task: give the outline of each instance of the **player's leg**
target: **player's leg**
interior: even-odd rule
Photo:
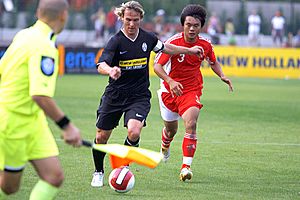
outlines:
[[[35,119],[35,123],[33,123],[30,130],[31,136],[27,138],[27,142],[28,146],[27,149],[28,159],[31,163],[35,169],[40,179],[36,184],[33,189],[30,196],[30,200],[47,200],[54,199],[58,192],[60,186],[61,186],[64,179],[63,171],[58,158],[59,153],[57,145],[52,133],[48,125],[46,117],[42,111],[41,111]]]
[[[138,147],[139,146],[140,138],[141,131],[145,123],[135,119],[129,119],[127,124],[127,128],[128,134],[124,142],[124,146],[125,145],[136,147]]]
[[[11,172],[6,171],[2,171],[1,176],[0,199],[3,199],[8,195],[16,193],[19,190],[20,186],[21,178],[22,174],[22,170],[17,170],[19,171],[9,171]]]
[[[169,159],[170,155],[170,147],[169,149],[172,140],[177,132],[178,126],[178,120],[180,117],[178,113],[174,110],[177,110],[176,101],[176,96],[174,99],[170,93],[164,93],[160,90],[156,93],[158,93],[158,97],[159,101],[160,109],[161,116],[164,121],[164,123],[165,127],[163,127],[162,132],[162,136],[161,147],[160,151],[163,156],[163,161],[165,162]]]
[[[62,184],[64,179],[63,171],[57,156],[52,156],[54,157],[45,158],[43,159],[31,160],[31,162],[38,174],[40,179],[34,187],[32,191],[30,196],[30,200],[50,200],[54,199],[57,194],[59,190],[59,188]]]
[[[91,186],[96,187],[102,187],[104,184],[104,160],[106,153],[92,149],[93,158],[95,169],[95,170],[93,174],[93,178],[91,182]],[[112,132],[112,130],[108,130],[108,131],[100,129],[97,129],[96,136],[95,141],[94,139],[95,144],[106,144]]]
[[[96,125],[97,129],[96,133],[96,137],[94,141],[95,144],[106,144],[111,134],[113,129],[117,126],[122,115],[122,104],[116,101],[117,100],[112,100],[111,98],[104,95],[101,99],[101,102],[97,111],[97,118]],[[104,171],[104,158],[106,154],[106,153],[99,151],[97,151],[93,149],[92,151],[94,164],[95,166],[95,170],[93,174],[93,178],[91,182],[91,186],[96,187],[102,187],[103,185]],[[114,105],[112,105],[112,102],[114,102]],[[122,98],[120,101],[121,102]]]
[[[24,168],[27,161],[25,140],[19,139],[14,139],[0,138],[0,157],[1,155],[0,162],[0,175],[1,179],[0,188],[0,198],[4,199],[5,196],[8,195],[15,193],[19,190],[22,173]]]
[[[4,200],[7,199],[7,195],[8,197],[7,193],[4,192],[1,187],[1,181],[3,177],[3,171],[0,171],[0,200]]]
[[[172,141],[174,137],[177,132],[178,126],[178,120],[174,120],[176,121],[164,121],[165,128],[164,126],[162,130],[161,143],[161,149],[160,151],[163,156],[163,161],[165,162],[169,159],[170,155],[170,146]]]
[[[183,158],[183,162],[181,168],[180,178],[183,182],[187,179],[191,179],[192,177],[192,173],[190,168],[193,160],[194,155],[196,150],[197,142],[196,129],[198,116],[200,111],[199,108],[195,107],[191,107],[187,110],[186,110],[182,116],[184,122],[185,128],[185,133],[182,145]]]
[[[124,115],[124,126],[127,127],[127,131],[128,133],[126,138],[124,142],[125,145],[137,147],[139,146],[140,138],[141,131],[144,126],[146,126],[146,119],[150,110],[151,105],[150,104],[150,96],[148,99],[147,97],[142,99],[140,98],[128,99],[126,107],[124,107],[125,114]]]
[[[0,108],[0,114],[1,118],[0,127],[0,200],[5,199],[7,195],[12,194],[18,191],[20,184],[22,172],[27,161],[26,158],[26,146],[24,140],[16,139],[8,139],[13,134],[23,133],[23,129],[18,126],[20,121],[27,123],[24,119],[18,118],[18,115],[11,113],[4,109]]]

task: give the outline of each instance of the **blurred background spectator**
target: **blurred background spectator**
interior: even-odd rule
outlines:
[[[215,44],[220,44],[220,38],[219,34],[220,34],[222,30],[221,29],[220,22],[218,17],[216,13],[217,12],[212,12],[212,14],[209,19],[208,22],[208,26],[207,31],[208,33],[211,38],[212,43]]]
[[[259,44],[259,37],[260,31],[261,19],[259,15],[258,15],[256,10],[252,10],[251,14],[248,17],[248,31],[249,45],[252,46],[258,46]]]
[[[106,17],[106,29],[108,30],[108,34],[111,35],[115,33],[116,32],[116,28],[117,16],[114,12],[115,11],[115,7],[113,6],[107,14]]]
[[[279,11],[276,11],[275,15],[272,19],[271,21],[272,27],[272,34],[274,46],[277,46],[277,40],[279,40],[279,46],[281,46],[283,45],[283,41],[284,31],[285,20],[281,13],[281,11],[277,10]]]
[[[299,29],[296,36],[295,37],[295,46],[296,48],[300,48],[300,29]]]
[[[103,38],[104,36],[106,16],[106,14],[103,9],[102,7],[99,7],[98,11],[91,16],[91,19],[94,23],[95,35],[95,39],[98,40]]]
[[[275,47],[285,46],[288,37],[287,33],[291,32],[294,36],[294,47],[298,29],[300,29],[300,0],[291,0],[287,1],[281,0],[272,1],[244,0],[229,1],[215,0],[183,0],[179,1],[169,0],[139,0],[142,4],[147,14],[142,22],[142,27],[149,31],[157,32],[162,40],[182,30],[180,23],[179,14],[184,6],[191,3],[198,3],[205,6],[208,12],[207,24],[204,28],[201,34],[205,37],[211,39],[214,44],[222,45],[235,44],[241,46],[254,46],[259,45],[263,47],[273,47],[274,45],[271,33],[273,26],[271,22],[274,13],[279,9],[284,15],[284,31],[282,34],[282,42]],[[70,4],[70,15],[69,20],[63,33],[59,36],[58,41],[66,45],[79,46],[84,46],[103,47],[111,34],[113,34],[121,28],[122,24],[117,18],[113,12],[113,7],[122,3],[124,1],[116,0],[68,0]],[[39,0],[5,0],[6,4],[6,10],[4,6],[4,0],[0,0],[0,44],[3,45],[9,43],[16,32],[22,28],[32,25],[35,20],[35,9]],[[247,20],[255,9],[260,19],[259,41],[257,41],[255,36],[252,45],[250,22]],[[90,18],[97,19],[93,15],[97,13],[100,6],[106,14],[105,27],[101,32],[99,24]],[[95,42],[95,37],[100,38],[104,35],[100,42]],[[9,6],[6,2],[11,2],[13,6]],[[234,26],[234,35],[230,30]],[[229,17],[234,21],[228,22]],[[277,44],[279,39],[280,38],[276,36]],[[213,24],[217,24],[215,29]]]
[[[290,32],[289,32],[286,39],[285,44],[284,42],[284,47],[289,48],[294,47],[293,41],[294,37],[292,33]]]
[[[225,26],[225,33],[228,37],[228,44],[231,45],[236,45],[236,40],[234,35],[235,33],[235,27],[233,21],[233,19],[232,18],[228,18],[226,21]]]
[[[165,19],[165,10],[161,9],[160,9],[156,11],[156,15],[153,19],[154,26],[154,30],[157,36],[162,40],[165,40],[163,39],[165,34],[164,32],[165,30],[164,31]]]

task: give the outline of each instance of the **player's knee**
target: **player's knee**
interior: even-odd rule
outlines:
[[[64,174],[62,170],[59,170],[51,174],[50,175],[43,178],[44,180],[45,181],[52,185],[56,187],[60,187],[62,184],[64,180]]]
[[[20,185],[21,184],[15,184],[13,185],[3,185],[1,189],[2,189],[2,190],[6,195],[10,195],[15,193],[18,192]]]
[[[139,139],[141,130],[139,129],[141,128],[133,127],[131,128],[129,128],[128,131],[128,136],[130,140],[135,141]]]
[[[185,122],[186,128],[187,130],[194,131],[196,130],[197,121],[198,120],[192,119],[190,120],[189,120]]]
[[[177,130],[177,126],[176,128],[167,128],[166,126],[166,133],[168,137],[174,137],[174,136],[177,132],[178,128]]]
[[[95,137],[96,143],[97,144],[106,144],[109,138],[109,135],[105,134],[101,133],[103,132],[97,131],[96,138]]]

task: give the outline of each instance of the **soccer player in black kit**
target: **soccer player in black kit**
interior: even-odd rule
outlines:
[[[155,35],[140,28],[140,24],[144,14],[143,8],[139,2],[133,1],[129,1],[116,8],[115,12],[124,24],[120,31],[113,36],[108,42],[97,65],[97,69],[99,73],[109,75],[109,83],[102,97],[97,113],[97,118],[96,125],[97,129],[95,141],[96,144],[106,144],[113,130],[118,124],[121,117],[124,113],[124,126],[127,127],[128,134],[124,143],[126,145],[138,147],[139,143],[141,130],[145,123],[146,118],[150,110],[150,102],[151,94],[149,89],[149,69],[148,64],[151,51],[157,52],[161,51],[170,54],[201,54],[201,49],[197,46],[191,48],[181,47],[170,44],[165,44],[159,40]],[[104,172],[103,161],[106,153],[93,150],[93,154],[95,170],[91,184],[94,187],[103,187]]]

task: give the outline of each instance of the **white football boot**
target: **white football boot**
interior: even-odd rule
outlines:
[[[160,152],[163,157],[162,160],[163,162],[167,162],[170,157],[170,148],[166,148],[162,146],[161,147]]]
[[[101,187],[105,184],[103,184],[104,178],[104,173],[100,172],[94,172],[92,181],[91,182],[91,186],[94,187]]]
[[[186,167],[185,167],[181,169],[180,175],[180,179],[181,181],[190,180],[192,178],[193,174],[190,168]]]

